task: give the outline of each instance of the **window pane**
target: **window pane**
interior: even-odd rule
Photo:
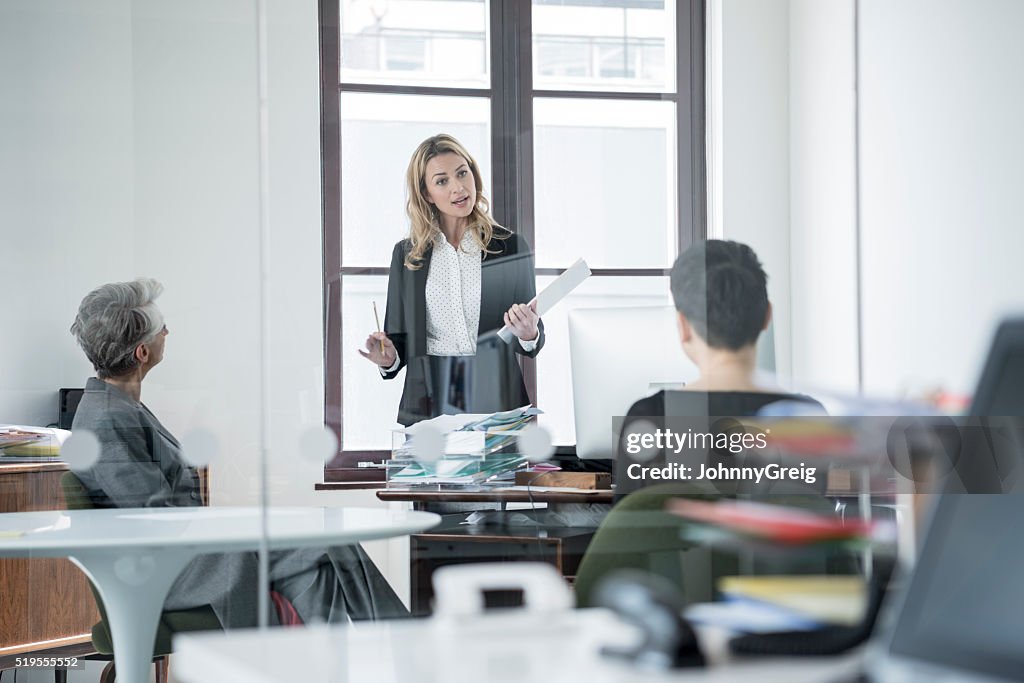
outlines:
[[[343,93],[340,101],[342,149],[341,161],[343,266],[388,266],[393,245],[408,234],[408,222],[405,211],[405,175],[409,160],[416,146],[428,137],[443,132],[453,135],[469,150],[480,166],[487,188],[490,176],[489,100],[485,98],[467,98],[355,93]]]
[[[534,87],[540,89],[675,92],[675,3],[656,0],[595,0],[572,2],[561,0],[533,0]]]
[[[394,379],[385,381],[374,365],[357,353],[357,349],[364,348],[366,336],[376,329],[372,302],[376,302],[380,315],[384,316],[387,287],[387,276],[347,276],[342,279],[342,304],[343,408],[342,445],[345,450],[391,450],[391,429],[397,427],[396,418],[404,380],[404,372]]]
[[[676,171],[675,104],[670,102],[595,101],[540,98],[534,101],[534,119],[536,246],[538,267],[566,267],[582,255],[591,267],[637,268],[665,268],[671,265],[676,249]]]
[[[568,324],[569,311],[578,308],[655,306],[671,305],[668,278],[660,276],[638,277],[603,277],[595,276],[590,278],[544,317],[546,341],[537,361],[538,406],[544,411],[539,422],[552,433],[553,444],[563,445],[576,443],[573,414],[572,385]],[[609,334],[622,336],[624,354],[636,343],[637,331],[609,330]],[[536,281],[539,292],[555,278],[541,275]]]
[[[488,3],[484,0],[340,0],[341,39],[340,74],[342,82],[405,84],[489,88],[488,54]]]

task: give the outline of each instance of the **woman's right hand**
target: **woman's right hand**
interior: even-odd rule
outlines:
[[[384,332],[373,332],[367,337],[366,344],[366,352],[360,349],[359,352],[362,356],[384,369],[389,368],[394,364],[397,359],[397,351],[394,345]]]

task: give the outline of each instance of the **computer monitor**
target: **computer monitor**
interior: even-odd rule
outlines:
[[[697,368],[685,355],[680,345],[676,310],[670,306],[621,308],[587,308],[570,311],[568,318],[576,440],[576,453],[579,458],[613,458],[617,435],[613,433],[612,417],[624,415],[635,401],[662,389],[677,387],[693,380],[698,376]],[[758,348],[758,365],[761,370],[774,373],[775,365],[773,331],[771,327],[762,335]]]
[[[678,387],[696,379],[698,370],[682,351],[677,324],[677,311],[671,306],[621,308],[586,308],[569,311],[568,319],[577,456],[582,459],[595,458],[613,458],[618,435],[613,432],[612,417],[624,415],[635,401],[663,389]],[[758,339],[757,362],[760,373],[775,375],[775,350],[773,324]]]
[[[867,661],[872,680],[929,681],[970,681],[1019,680],[1024,667],[1024,630],[1020,629],[1024,606],[1024,583],[1020,579],[1020,568],[1024,566],[1024,539],[1015,523],[1024,516],[1024,495],[944,495],[937,504],[913,574],[875,638]]]
[[[502,340],[495,330],[478,336],[476,354],[464,356],[421,356],[410,359],[408,372],[414,371],[419,384],[416,389],[421,398],[418,403],[407,408],[408,414],[402,416],[414,419],[429,419],[442,414],[475,413],[490,413],[517,408],[529,404],[529,397],[525,392],[517,359],[509,350],[508,344]]]
[[[1024,416],[1024,318],[1011,318],[1003,321],[998,328],[985,363],[971,406],[970,416]]]
[[[1003,321],[997,329],[976,388],[966,425],[961,430],[961,441],[954,469],[946,480],[944,490],[951,493],[1004,493],[1024,491],[1024,386],[1024,318],[1012,318]]]
[[[937,503],[911,579],[874,640],[868,660],[869,672],[880,680],[947,680],[970,681],[1019,680],[1024,667],[1024,630],[1020,629],[1024,608],[1024,586],[1018,572],[1024,565],[1024,540],[1015,524],[1024,516],[1024,497],[1020,493],[1022,458],[1021,417],[1024,413],[1024,318],[1005,319],[998,328],[977,386],[967,424],[982,426],[966,432],[955,473]],[[1003,490],[1009,493],[984,493]]]
[[[66,430],[70,430],[79,404],[84,394],[84,389],[78,388],[60,388],[59,393],[58,422],[58,427]]]

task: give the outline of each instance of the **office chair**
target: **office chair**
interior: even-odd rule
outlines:
[[[172,652],[171,642],[174,634],[180,632],[211,630],[224,630],[212,608],[208,606],[186,610],[167,610],[162,613],[158,628],[154,645],[154,662],[156,669],[156,683],[168,683],[168,655]],[[93,646],[99,655],[95,658],[109,661],[101,676],[100,683],[113,683],[116,675],[112,659],[113,655],[112,639],[107,622],[107,617],[101,597],[90,581],[91,588],[101,617],[100,622],[93,626],[91,634]],[[68,510],[94,509],[93,502],[79,479],[70,471],[64,473],[61,478],[61,486]]]
[[[595,534],[581,561],[574,585],[578,606],[583,607],[595,606],[595,590],[603,577],[615,571],[629,569],[646,571],[666,579],[681,590],[687,604],[712,601],[718,578],[743,573],[743,565],[737,552],[710,548],[684,538],[684,530],[688,523],[678,516],[665,512],[666,503],[675,498],[715,501],[734,496],[724,496],[712,486],[696,482],[673,482],[651,486],[627,495],[612,508]],[[751,558],[756,573],[829,574],[856,574],[859,570],[853,557],[841,550],[820,557],[798,558]],[[821,514],[833,514],[833,503],[823,496],[778,494],[765,497],[764,502],[796,507]]]

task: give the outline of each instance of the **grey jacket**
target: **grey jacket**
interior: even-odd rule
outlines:
[[[198,472],[181,458],[179,443],[146,407],[117,388],[98,379],[90,377],[73,423],[73,430],[89,430],[95,434],[100,444],[100,457],[90,469],[74,471],[97,507],[130,507],[197,506],[201,504]],[[303,618],[333,621],[402,615],[404,608],[379,572],[359,546],[324,549],[307,549],[270,553],[270,577],[273,587],[291,600]],[[254,552],[202,555],[189,564],[172,587],[164,608],[178,610],[210,605],[225,628],[256,626],[257,622],[257,557]]]

